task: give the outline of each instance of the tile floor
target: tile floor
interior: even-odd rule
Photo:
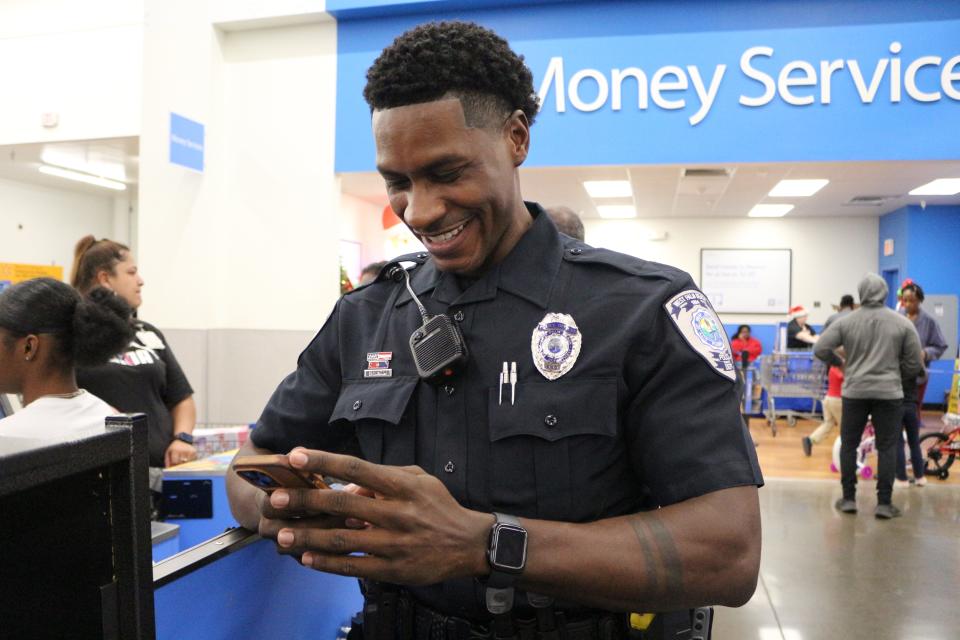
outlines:
[[[770,478],[760,491],[764,545],[759,584],[752,600],[740,609],[717,609],[713,636],[714,640],[960,640],[960,484],[932,484],[922,488],[895,488],[893,502],[904,510],[904,517],[884,522],[874,519],[875,494],[873,482],[860,482],[859,515],[838,514],[831,505],[840,494],[839,480],[795,480]]]

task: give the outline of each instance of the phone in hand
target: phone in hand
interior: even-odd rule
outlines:
[[[286,455],[273,454],[269,455],[260,455],[240,456],[234,461],[233,468],[239,477],[269,494],[279,488],[304,489],[329,489],[320,476],[293,468],[289,463]]]

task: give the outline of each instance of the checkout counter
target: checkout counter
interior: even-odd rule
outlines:
[[[235,526],[226,501],[224,477],[232,452],[164,471],[167,489],[183,507],[176,517],[162,523],[150,523],[145,422],[141,415],[109,418],[107,428],[84,437],[51,441],[0,438],[0,589],[0,636],[23,638],[77,638],[191,640],[282,638],[320,640],[335,640],[362,606],[357,580],[304,569],[296,559],[277,553],[275,543]]]

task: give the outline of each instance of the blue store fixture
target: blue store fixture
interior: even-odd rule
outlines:
[[[156,614],[156,639],[161,640],[208,640],[216,638],[283,638],[289,640],[333,640],[362,606],[357,580],[324,573],[305,568],[294,558],[278,554],[274,543],[242,529],[235,529],[154,566],[154,599]]]

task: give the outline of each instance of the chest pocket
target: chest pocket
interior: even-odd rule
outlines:
[[[604,478],[623,454],[623,446],[618,437],[617,378],[599,378],[517,384],[515,405],[509,403],[509,388],[504,387],[503,403],[497,387],[489,390],[488,413],[492,469],[490,490],[493,504],[510,512],[550,519],[576,521],[588,519],[603,508],[606,497]],[[537,512],[529,513],[534,503]]]
[[[407,465],[414,463],[414,431],[415,417],[410,400],[419,380],[415,377],[400,377],[389,379],[344,382],[329,422],[346,421],[354,426],[365,460],[376,463]]]

